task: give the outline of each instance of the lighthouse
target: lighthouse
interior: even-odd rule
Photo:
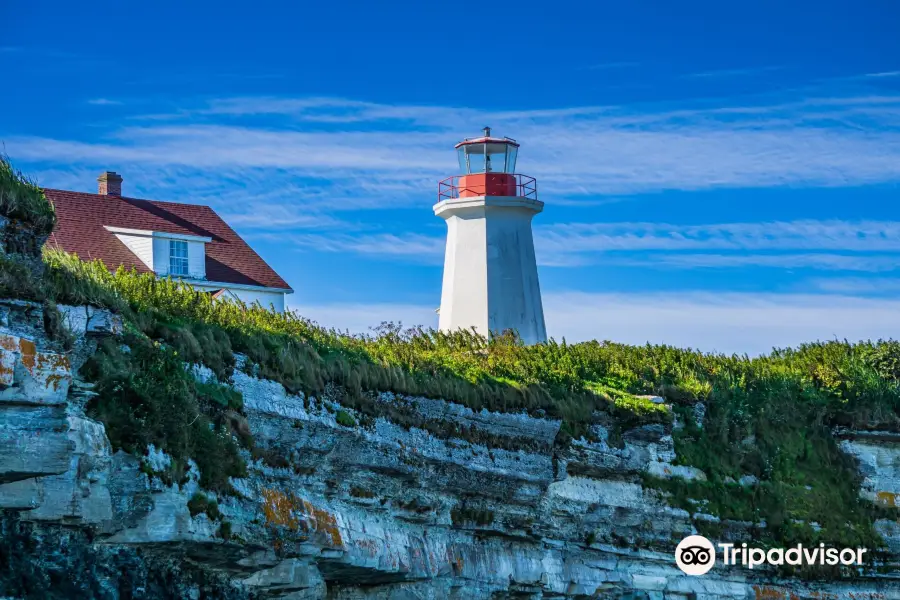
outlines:
[[[531,226],[532,218],[544,208],[538,198],[535,178],[515,173],[516,160],[520,145],[513,139],[492,137],[490,128],[484,128],[482,136],[466,139],[456,145],[460,174],[439,182],[438,201],[432,209],[448,224],[439,323],[439,329],[446,331],[474,328],[482,336],[514,329],[524,342],[530,344],[547,341]]]

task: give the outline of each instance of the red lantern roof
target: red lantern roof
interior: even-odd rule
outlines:
[[[507,137],[501,138],[491,137],[491,130],[489,127],[485,127],[483,136],[476,138],[467,138],[461,142],[457,143],[455,146],[456,149],[462,146],[477,144],[496,143],[505,144],[517,147],[519,147],[519,143],[514,139]]]

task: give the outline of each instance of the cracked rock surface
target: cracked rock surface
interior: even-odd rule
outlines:
[[[249,428],[257,444],[285,459],[277,468],[246,455],[249,476],[232,482],[237,494],[215,498],[221,515],[191,514],[187,502],[200,490],[195,466],[184,484],[167,486],[146,472],[163,468],[169,457],[153,448],[145,458],[112,451],[104,427],[83,412],[92,387],[73,376],[91,350],[91,340],[122,331],[116,316],[87,307],[62,307],[65,325],[77,339],[71,354],[60,353],[41,335],[36,305],[2,301],[0,331],[0,598],[217,598],[241,600],[255,598],[362,600],[377,599],[630,598],[634,599],[819,598],[900,598],[900,588],[888,569],[833,583],[808,583],[780,578],[770,571],[719,566],[702,578],[683,575],[671,554],[680,539],[696,532],[695,521],[714,517],[670,507],[661,492],[642,486],[642,476],[703,481],[707,475],[695,468],[676,464],[671,427],[650,425],[623,432],[614,445],[605,426],[596,425],[592,442],[577,440],[564,450],[552,445],[561,423],[524,415],[481,412],[438,400],[381,394],[377,401],[398,404],[430,421],[446,421],[464,429],[518,441],[495,449],[461,439],[441,439],[419,428],[406,429],[381,417],[353,428],[339,424],[329,393],[317,398],[289,395],[281,385],[236,371],[231,384],[242,393]],[[886,507],[897,506],[900,489],[900,440],[888,435],[845,432],[842,449],[858,458],[865,478],[861,495]],[[886,517],[877,524],[892,552],[900,552],[900,526]],[[737,537],[751,524],[727,523]],[[227,540],[219,534],[224,521],[232,528]],[[196,366],[195,377],[210,378],[210,371]]]

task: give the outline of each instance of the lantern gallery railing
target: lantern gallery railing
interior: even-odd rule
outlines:
[[[480,173],[482,174],[458,175],[449,177],[439,182],[438,201],[470,197],[491,196],[522,197],[537,200],[537,186],[535,178],[521,174],[495,173]]]

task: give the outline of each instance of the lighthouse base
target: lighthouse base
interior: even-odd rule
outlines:
[[[546,341],[546,332],[531,229],[531,219],[544,208],[542,202],[521,197],[482,196],[458,198],[442,201],[434,206],[434,213],[446,221],[448,229],[445,257],[439,327],[442,331],[455,331],[459,329],[473,329],[483,335],[513,330],[528,344]]]

